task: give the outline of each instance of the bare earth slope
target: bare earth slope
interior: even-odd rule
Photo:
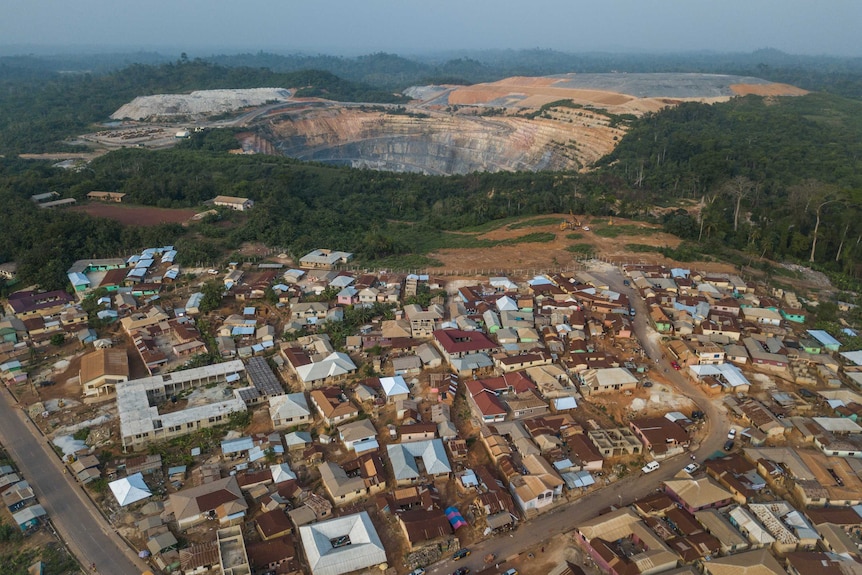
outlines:
[[[282,109],[277,116],[268,118],[268,130],[282,153],[292,157],[361,167],[443,174],[506,170],[584,170],[601,157],[610,152],[626,131],[622,115],[637,116],[685,101],[715,102],[746,94],[779,95],[798,95],[806,93],[795,87],[768,82],[759,78],[706,74],[567,74],[547,77],[515,77],[473,86],[423,86],[404,92],[415,100],[397,113],[383,107],[330,107],[326,109]]]
[[[476,171],[523,170],[579,170],[612,150],[616,139],[624,134],[622,129],[608,127],[608,117],[591,113],[574,119],[571,123],[549,118],[530,119],[513,116],[488,116],[423,109],[421,117],[355,108],[333,108],[292,112],[271,120],[268,128],[282,154],[300,159],[332,162],[354,166],[440,174],[467,173]]]

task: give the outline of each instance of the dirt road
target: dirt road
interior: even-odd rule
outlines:
[[[555,535],[572,531],[579,524],[595,516],[612,505],[625,505],[658,489],[663,481],[670,479],[691,461],[688,454],[662,461],[660,469],[648,475],[634,474],[572,502],[561,506],[521,525],[516,532],[485,541],[471,548],[471,557],[454,563],[450,557],[426,570],[431,575],[439,575],[452,572],[456,567],[465,566],[474,572],[484,568],[483,559],[488,553],[495,554],[501,563],[500,571],[521,565],[529,559],[527,555]],[[628,294],[638,314],[634,320],[634,331],[651,358],[659,358],[657,369],[667,370],[667,379],[677,392],[691,399],[706,415],[705,440],[692,451],[698,461],[702,461],[721,449],[731,424],[722,407],[680,372],[673,370],[668,359],[663,356],[660,343],[649,336],[648,314],[644,302],[631,288],[624,286],[622,274],[617,269],[592,273],[608,283],[611,289]]]

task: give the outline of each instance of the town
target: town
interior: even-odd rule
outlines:
[[[118,258],[80,260],[69,269],[67,291],[10,293],[0,323],[0,375],[7,389],[0,432],[35,447],[0,467],[4,519],[30,538],[55,527],[76,555],[75,535],[51,514],[52,496],[79,500],[89,511],[73,519],[83,531],[100,529],[140,571],[191,574],[457,573],[586,575],[728,574],[747,569],[762,575],[859,574],[862,518],[862,395],[862,351],[841,349],[840,339],[857,335],[846,323],[839,334],[809,327],[818,296],[745,280],[736,274],[642,263],[573,262],[572,267],[518,278],[507,273],[470,277],[358,269],[350,252],[319,248],[297,259],[274,253],[227,262],[223,268],[182,269],[174,263],[178,251],[168,244]],[[218,197],[215,204],[238,210],[254,209],[250,199]],[[79,558],[101,572],[111,572],[101,559]],[[15,266],[3,265],[0,274],[13,282]],[[838,301],[839,315],[853,306]]]

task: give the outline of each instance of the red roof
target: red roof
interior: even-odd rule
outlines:
[[[520,393],[536,389],[536,385],[527,376],[524,372],[520,371],[505,374],[500,377],[490,378],[479,380],[485,388],[498,392],[509,392],[510,390],[515,393]]]
[[[312,363],[310,358],[304,350],[300,348],[284,347],[282,350],[283,355],[291,366],[295,368]]]
[[[492,390],[485,387],[482,380],[472,380],[466,382],[467,389],[476,405],[483,416],[506,415],[506,408],[502,402]]]
[[[489,350],[496,348],[496,344],[481,332],[475,331],[449,330],[435,330],[433,333],[435,338],[449,355],[456,354]]]
[[[290,533],[293,525],[283,509],[276,509],[260,515],[256,520],[258,528],[265,540],[282,534]]]
[[[8,298],[8,302],[14,313],[25,313],[68,303],[72,302],[73,298],[68,294],[61,290],[49,291],[51,292],[36,293],[32,291],[18,292],[11,294]]]

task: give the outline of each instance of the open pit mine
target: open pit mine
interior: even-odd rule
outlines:
[[[145,113],[125,106],[120,116],[147,121],[169,121],[174,110],[183,109],[183,121],[210,127],[226,126],[246,128],[241,140],[245,153],[275,153],[299,159],[365,168],[444,175],[486,171],[588,170],[594,162],[614,149],[633,118],[687,101],[718,102],[742,95],[793,96],[806,93],[798,88],[751,77],[705,74],[571,74],[543,77],[517,77],[471,86],[417,86],[404,91],[413,100],[404,106],[343,102],[288,97],[294,90],[278,91],[278,101],[266,94],[266,105],[256,109],[250,105],[247,91],[237,98],[234,110],[239,115],[232,121],[207,122],[206,92],[195,92],[195,115],[189,116],[188,106],[178,105],[176,97],[165,97],[165,109],[159,109],[157,96],[149,97]],[[223,114],[231,105],[224,90],[214,91],[213,113]]]

